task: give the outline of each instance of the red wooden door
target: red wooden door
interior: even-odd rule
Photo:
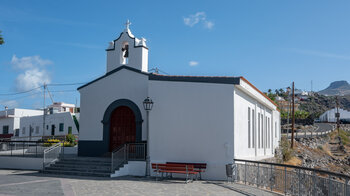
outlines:
[[[111,116],[110,127],[110,151],[112,151],[116,148],[126,143],[131,143],[136,141],[136,129],[135,116],[133,112],[130,108],[125,106],[121,106],[121,107],[116,108],[113,112]]]

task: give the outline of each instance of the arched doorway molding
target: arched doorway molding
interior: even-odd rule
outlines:
[[[142,121],[143,123],[141,112],[139,108],[135,103],[130,100],[126,99],[119,99],[110,104],[106,110],[102,121],[103,125],[103,140],[106,145],[106,146],[108,150],[110,139],[110,124],[111,116],[114,110],[119,107],[122,106],[126,106],[130,108],[134,113],[135,117],[136,131],[136,142],[141,142],[142,138]]]

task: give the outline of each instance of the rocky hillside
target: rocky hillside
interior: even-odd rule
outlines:
[[[321,91],[319,91],[319,95],[320,94],[328,96],[333,96],[338,95],[336,96],[350,95],[350,84],[346,81],[335,81],[330,84],[330,86],[325,89]]]
[[[312,118],[318,118],[320,114],[321,114],[328,110],[336,107],[336,98],[333,96],[327,96],[319,94],[313,94],[315,95],[311,96],[307,99],[300,102],[300,109],[309,112]],[[347,96],[338,96],[340,108],[342,108],[350,111],[350,95],[345,95]]]

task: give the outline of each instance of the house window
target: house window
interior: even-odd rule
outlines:
[[[264,125],[263,120],[264,122],[264,117],[262,113],[261,115],[261,148],[264,148]]]
[[[252,113],[252,138],[253,142],[252,143],[252,147],[255,148],[256,138],[256,132],[255,134],[256,129],[255,120],[256,122],[255,117],[255,111],[253,108]]]
[[[25,131],[25,127],[23,127],[22,129],[22,133],[24,136],[26,129]]]
[[[268,120],[266,119],[268,119],[265,115],[265,148],[269,147],[268,146],[268,129],[267,122]]]
[[[268,118],[268,148],[270,148],[270,143],[271,135],[270,132],[271,134],[270,123],[270,118]]]
[[[49,125],[46,125],[46,129],[48,130],[49,129]]]
[[[38,134],[39,134],[39,126],[36,126],[36,128],[35,133]]]
[[[9,126],[7,125],[5,126],[3,126],[3,134],[8,134],[9,132]]]
[[[72,127],[70,125],[68,128],[68,134],[72,134]]]
[[[59,131],[62,132],[64,131],[64,123],[60,123],[59,126]]]
[[[277,138],[277,122],[275,122],[275,138]]]
[[[251,124],[250,117],[251,119],[250,111],[250,107],[248,107],[248,148],[252,147],[251,146],[251,132],[250,134],[251,130]]]
[[[259,149],[261,145],[260,142],[261,142],[260,137],[261,137],[260,134],[260,115],[262,114],[258,113],[258,147]]]
[[[19,132],[20,130],[19,129],[15,129],[15,136],[19,136]]]

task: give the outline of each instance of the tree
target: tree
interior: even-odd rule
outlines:
[[[5,43],[1,34],[1,30],[0,32],[0,45],[4,44]]]

